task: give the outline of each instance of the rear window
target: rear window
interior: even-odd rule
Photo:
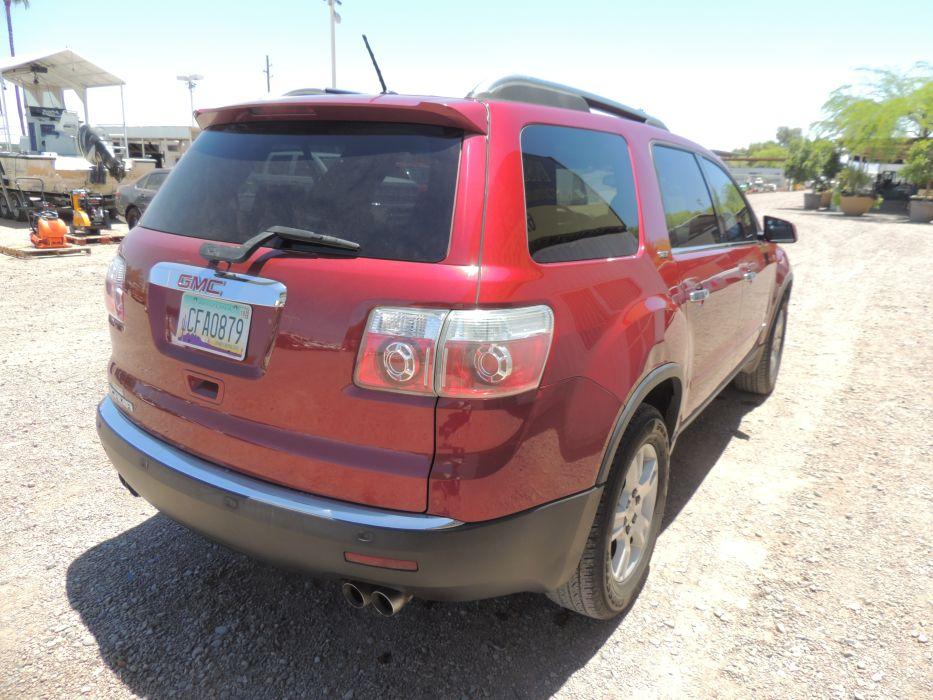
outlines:
[[[167,173],[162,172],[158,173],[152,173],[148,178],[145,183],[145,188],[150,189],[157,189],[161,186],[167,175]]]
[[[362,257],[436,263],[447,256],[462,136],[462,131],[436,126],[348,122],[311,124],[304,122],[237,125],[203,132],[173,170],[144,215],[143,226],[158,231],[238,244],[274,225],[306,229],[359,242]]]
[[[531,125],[523,130],[521,139],[526,207],[526,223],[530,254],[537,262],[548,263],[627,256],[638,251],[638,209],[632,169],[626,141],[619,135],[566,127]]]

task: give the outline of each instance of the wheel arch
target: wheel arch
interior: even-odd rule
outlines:
[[[664,418],[669,435],[674,436],[679,418],[683,394],[683,370],[677,363],[665,363],[653,369],[642,378],[629,395],[618,414],[609,435],[604,451],[597,478],[597,485],[605,482],[623,435],[636,410],[641,404],[646,403],[657,408]]]

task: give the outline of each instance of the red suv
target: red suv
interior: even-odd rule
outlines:
[[[665,509],[670,452],[679,434],[728,382],[761,395],[772,391],[780,364],[792,274],[777,242],[795,241],[793,225],[767,216],[762,229],[745,198],[715,154],[671,133],[653,117],[594,95],[544,81],[514,76],[485,86],[464,99],[390,95],[331,94],[291,97],[198,112],[202,133],[168,178],[109,268],[106,290],[113,349],[109,394],[98,407],[99,435],[124,484],[170,517],[211,539],[279,564],[342,577],[348,601],[392,615],[413,595],[440,600],[465,600],[535,590],[584,615],[607,619],[626,609],[643,583]]]

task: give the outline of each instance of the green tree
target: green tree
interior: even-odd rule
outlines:
[[[747,147],[734,150],[733,155],[740,159],[739,162],[743,162],[750,167],[774,167],[780,165],[780,162],[787,158],[789,150],[775,141],[768,141],[766,142],[752,143]]]
[[[810,143],[810,160],[815,176],[821,178],[824,184],[835,178],[842,168],[841,154],[837,145],[828,139],[817,139]]]
[[[933,198],[933,138],[926,138],[917,141],[912,145],[907,155],[901,174],[906,180],[926,190],[926,198]]]
[[[812,142],[802,138],[790,144],[787,158],[784,165],[784,175],[796,183],[804,183],[817,177],[818,173],[813,161]]]
[[[890,112],[889,118],[895,120],[895,135],[900,137],[915,138],[928,138],[933,132],[933,65],[923,62],[918,62],[905,74],[900,74],[890,70],[876,69],[866,71],[875,77],[871,84],[872,96],[883,104],[885,109]]]
[[[11,5],[16,4],[28,9],[29,5],[29,0],[4,0],[11,57],[15,57],[14,38],[12,24]],[[14,88],[17,107],[17,113],[19,120],[21,132],[25,134],[25,129],[19,87],[15,86]]]
[[[919,62],[905,75],[890,70],[862,69],[869,77],[866,83],[860,86],[845,85],[832,92],[823,107],[826,118],[818,124],[819,131],[825,135],[837,138],[851,155],[880,161],[893,159],[899,155],[904,138],[927,138],[933,129],[933,70],[929,64]]]
[[[777,129],[776,136],[777,143],[786,148],[790,148],[793,143],[803,139],[802,128],[793,128],[782,126]]]

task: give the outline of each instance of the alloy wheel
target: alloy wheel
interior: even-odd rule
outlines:
[[[657,500],[658,482],[658,455],[653,445],[645,443],[635,454],[627,469],[622,490],[615,509],[610,545],[611,571],[616,581],[624,582],[634,573],[645,556],[648,548],[653,518]]]
[[[772,378],[776,376],[781,361],[787,318],[786,304],[781,310],[778,320],[776,324],[773,337],[771,343],[771,348],[769,362],[770,375]]]

